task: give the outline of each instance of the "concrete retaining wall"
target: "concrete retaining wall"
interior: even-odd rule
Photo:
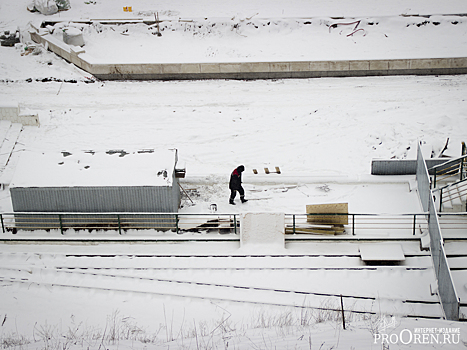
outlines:
[[[37,126],[39,125],[39,118],[37,114],[33,115],[29,114],[22,114],[20,111],[20,106],[16,103],[0,103],[0,119],[9,121],[13,123],[19,123],[24,125]]]
[[[168,64],[153,63],[143,64],[118,64],[93,62],[93,58],[85,53],[83,48],[71,46],[40,30],[31,32],[31,37],[34,41],[43,45],[65,59],[102,80],[185,80],[208,79],[271,79],[294,78],[335,77],[367,76],[416,75],[467,74],[467,57],[451,58],[402,59],[384,60],[354,60],[320,61],[274,62],[204,63],[190,63]]]

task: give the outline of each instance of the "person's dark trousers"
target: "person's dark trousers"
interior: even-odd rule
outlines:
[[[243,188],[241,186],[239,189],[235,190],[231,190],[230,201],[231,205],[232,204],[236,196],[236,195],[237,190],[240,194],[240,197],[242,202],[246,202],[245,198],[244,200],[245,193]]]

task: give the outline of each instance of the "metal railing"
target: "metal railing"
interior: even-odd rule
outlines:
[[[460,201],[462,203],[467,196],[467,178],[460,181],[453,183],[449,184],[445,186],[435,190],[439,192],[439,209],[438,207],[439,212],[442,212],[443,204],[448,202],[452,202],[456,200]],[[462,210],[467,211],[467,207]]]
[[[141,230],[174,231],[178,233],[193,231],[217,231],[220,233],[238,233],[240,222],[238,219],[238,214],[207,214],[153,213],[56,213],[16,212],[14,213],[6,213],[0,214],[0,220],[3,233],[7,232],[11,232],[15,233],[19,230],[27,230],[31,231],[38,230],[59,230],[63,235],[67,229],[92,231],[97,230],[114,230],[121,234],[128,230]]]
[[[441,181],[450,179],[454,177],[456,181],[461,181],[467,178],[467,155],[460,156],[461,157],[447,161],[447,162],[440,164],[429,169],[429,170],[433,175],[433,188],[436,188],[437,184]]]
[[[315,213],[311,214],[285,214],[286,234],[331,234],[335,235],[342,234],[349,234],[353,235],[369,233],[402,234],[414,235],[428,231],[428,226],[427,213],[401,214],[373,214],[351,213],[329,213],[325,214],[321,213]],[[347,224],[336,224],[336,218],[347,218]]]
[[[427,167],[422,154],[420,145],[419,144],[417,155],[417,177],[418,191],[422,204],[423,210],[428,211],[428,229],[430,237],[430,249],[438,286],[438,292],[446,319],[458,321],[460,304],[455,287],[444,249],[444,243],[438,219],[438,214],[436,209],[430,184],[430,180]]]

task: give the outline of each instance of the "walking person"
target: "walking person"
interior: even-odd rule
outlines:
[[[230,177],[229,188],[231,191],[231,193],[229,201],[230,204],[235,205],[234,199],[235,199],[237,190],[240,194],[240,198],[242,203],[248,202],[245,198],[245,194],[244,190],[242,186],[242,173],[245,169],[243,165],[241,165],[234,169]]]

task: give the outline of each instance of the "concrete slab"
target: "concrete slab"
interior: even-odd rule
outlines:
[[[467,67],[467,58],[463,57],[458,57],[460,58],[452,58],[451,61],[451,67],[454,68],[463,68]]]
[[[164,74],[168,74],[181,73],[181,64],[164,64],[162,65],[161,66],[161,73]]]
[[[269,65],[269,71],[272,72],[286,72],[290,71],[290,63],[288,62],[271,62]]]
[[[405,256],[400,244],[370,243],[366,244],[363,244],[359,246],[360,255],[362,260],[371,262],[382,261],[392,261],[396,262],[405,260]]]
[[[410,68],[409,61],[407,60],[390,60],[389,62],[388,60],[389,67],[388,65],[389,69],[395,69],[393,70],[402,69],[408,69]]]
[[[218,63],[201,63],[200,66],[200,73],[220,73],[220,64]]]
[[[370,70],[388,70],[389,68],[389,61],[387,60],[373,60],[371,61],[370,62]]]
[[[122,79],[226,79],[271,79],[294,78],[307,78],[327,76],[332,77],[365,76],[411,74],[467,74],[467,57],[453,58],[401,59],[393,60],[364,60],[281,62],[239,62],[163,64],[159,63],[137,64],[125,64],[103,63],[97,62],[82,49],[73,47],[68,45],[45,32],[41,34],[40,29],[31,32],[31,38],[36,42],[41,43],[50,50],[84,70],[101,79],[117,80]]]
[[[241,72],[269,72],[269,63],[265,62],[247,62],[241,64]]]
[[[310,62],[290,62],[290,71],[295,72],[299,72],[310,71]]]
[[[352,70],[369,70],[370,68],[370,61],[363,60],[361,61],[350,61],[349,64],[349,69]]]
[[[239,63],[221,63],[220,66],[220,72],[225,73],[236,73],[240,71],[241,64]]]
[[[197,74],[201,73],[201,69],[200,64],[194,63],[190,63],[186,64],[186,63],[181,65],[181,73],[184,74]]]
[[[332,71],[346,71],[350,69],[350,65],[349,61],[330,61],[329,63],[331,72]]]

